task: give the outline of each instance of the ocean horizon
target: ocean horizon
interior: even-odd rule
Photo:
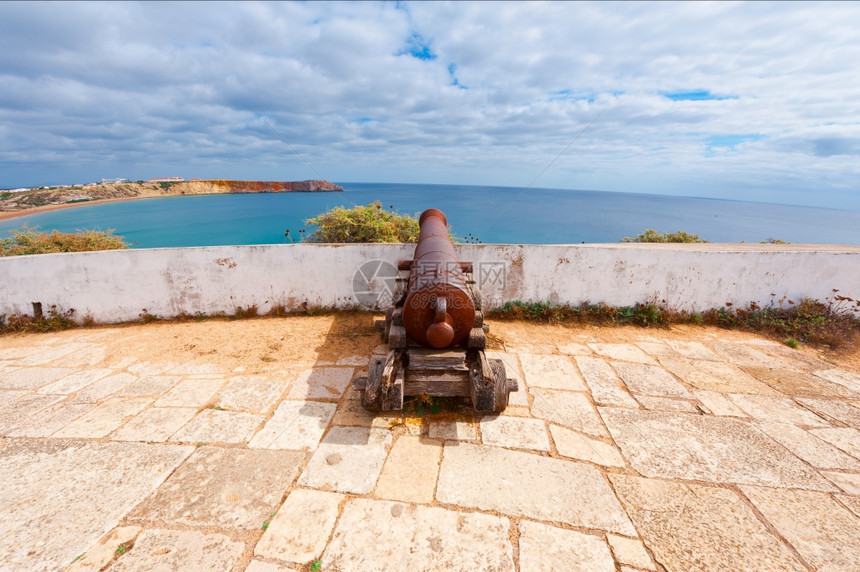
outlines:
[[[460,239],[485,243],[539,244],[616,243],[650,229],[662,232],[687,231],[711,242],[756,243],[774,238],[792,243],[860,245],[860,211],[704,198],[631,193],[534,188],[378,183],[337,183],[344,187],[344,192],[229,194],[166,197],[78,206],[0,221],[0,239],[25,225],[45,231],[112,230],[139,248],[266,244],[289,242],[313,230],[304,221],[338,206],[350,207],[376,201],[401,213],[415,214],[432,207],[444,211],[455,235]]]

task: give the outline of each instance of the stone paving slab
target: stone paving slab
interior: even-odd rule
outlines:
[[[603,343],[589,343],[588,345],[596,354],[614,360],[644,364],[657,364],[656,360],[641,350],[640,348],[633,344]]]
[[[585,356],[576,356],[575,361],[591,391],[594,401],[601,405],[610,405],[634,408],[639,408],[638,404],[623,387],[623,383],[609,364],[602,359]]]
[[[0,439],[0,525],[0,561],[13,570],[57,569],[71,563],[74,558],[85,551],[107,532],[144,496],[157,486],[194,450],[190,447],[121,443],[91,443],[67,440]]]
[[[498,446],[517,449],[527,449],[541,451],[550,451],[550,444],[545,424],[542,420],[518,417],[495,416],[483,418],[480,425],[483,443]]]
[[[126,396],[159,396],[165,393],[171,389],[182,379],[180,376],[147,375],[132,382],[125,386],[119,391],[119,395]]]
[[[815,376],[840,385],[848,389],[856,395],[860,395],[860,374],[850,372],[837,368],[828,368],[830,369],[818,370],[813,371]]]
[[[202,378],[216,378],[221,376],[224,372],[222,368],[214,364],[189,362],[178,366],[164,372],[172,375],[199,376]]]
[[[558,351],[563,354],[570,355],[593,356],[593,352],[586,344],[574,342],[570,342],[566,343],[557,344]]]
[[[822,399],[804,398],[800,397],[797,401],[822,416],[833,419],[852,427],[856,428],[860,428],[860,408],[842,401],[831,399]]]
[[[346,497],[340,494],[306,489],[298,489],[291,492],[271,522],[255,549],[255,555],[264,557],[302,564],[313,561],[321,555],[333,530],[339,514],[339,506]]]
[[[132,519],[159,520],[175,524],[205,528],[218,526],[251,530],[260,528],[278,506],[298,471],[303,456],[300,452],[207,447],[199,447],[164,483],[153,496],[138,506],[131,515]]]
[[[727,342],[715,342],[711,344],[712,348],[722,355],[727,357],[729,361],[741,366],[746,366],[766,368],[779,368],[784,362],[758,350],[742,344]]]
[[[269,410],[288,387],[289,380],[281,378],[270,378],[263,376],[240,376],[230,379],[229,383],[219,391],[215,398],[216,403],[224,409],[254,413],[262,413]]]
[[[830,428],[826,429],[811,429],[810,433],[837,447],[857,459],[860,459],[860,430],[853,428]]]
[[[641,342],[637,343],[637,345],[651,355],[658,356],[681,357],[699,360],[719,361],[721,357],[700,342],[693,341],[687,342],[675,340],[666,340],[668,341],[655,343]]]
[[[860,496],[835,495],[835,497],[852,512],[857,516],[860,517]]]
[[[856,460],[808,432],[793,425],[785,423],[763,422],[756,425],[770,437],[781,444],[800,458],[806,461],[815,467],[826,469],[839,469],[860,471],[860,461]]]
[[[670,374],[660,367],[650,365],[618,362],[610,363],[632,393],[644,395],[666,397],[675,397],[692,399],[692,394]]]
[[[806,569],[787,547],[760,522],[753,511],[745,505],[737,493],[732,490],[622,475],[609,476],[636,527],[655,554],[657,561],[670,570],[711,570],[802,571]]]
[[[262,415],[212,409],[206,409],[198,414],[189,422],[175,433],[169,440],[179,442],[204,443],[246,443],[251,440],[264,418]]]
[[[269,562],[265,562],[260,560],[252,560],[251,562],[245,570],[245,572],[296,572],[295,568]]]
[[[701,360],[694,360],[683,358],[667,358],[660,358],[660,362],[668,371],[695,388],[723,393],[739,393],[776,396],[780,395],[776,390],[759,381],[736,365],[724,362]]]
[[[0,360],[13,360],[17,361],[35,354],[43,349],[36,345],[26,347],[10,348],[0,348]]]
[[[73,393],[88,385],[113,373],[114,369],[104,368],[93,368],[80,370],[63,377],[52,383],[39,389],[39,393],[60,394],[68,394]]]
[[[658,397],[643,395],[637,395],[636,398],[642,405],[645,409],[657,411],[673,411],[689,413],[698,413],[697,405],[693,402],[688,400],[665,397]]]
[[[851,495],[860,496],[860,473],[846,473],[830,471],[822,471],[822,474],[829,480],[838,486],[842,490]]]
[[[123,441],[163,442],[167,440],[194,417],[197,411],[193,408],[182,408],[173,407],[169,408],[152,408],[144,410],[111,435],[111,439]]]
[[[71,352],[64,356],[51,362],[53,365],[63,367],[76,367],[93,366],[100,363],[104,360],[106,352],[104,346],[91,344],[85,344],[84,347]]]
[[[84,553],[75,559],[71,565],[64,572],[97,572],[107,567],[115,558],[122,545],[133,541],[141,531],[141,526],[124,526],[112,530]]]
[[[383,499],[417,503],[432,503],[442,454],[441,444],[412,435],[401,435],[396,441],[389,454],[379,478],[375,492],[376,497]]]
[[[127,385],[133,382],[137,379],[134,375],[124,372],[120,372],[100,379],[90,384],[78,391],[74,398],[74,402],[98,402],[107,396],[118,392]]]
[[[559,522],[573,526],[592,528],[633,535],[635,531],[608,485],[599,472],[592,466],[497,448],[460,443],[456,445],[445,444],[436,497],[439,502],[547,521]]]
[[[17,361],[19,364],[29,366],[36,366],[48,363],[68,355],[78,350],[85,348],[87,344],[75,343],[70,343],[46,349]]]
[[[607,544],[599,537],[525,520],[519,523],[519,540],[520,572],[544,572],[552,570],[582,570],[611,572],[615,570],[615,564]]]
[[[379,429],[355,427],[332,427],[322,441],[299,479],[299,484],[303,486],[364,495],[373,489],[382,468],[392,437],[389,431]]]
[[[121,556],[110,568],[111,572],[136,572],[148,570],[204,570],[216,572],[223,571],[230,571],[241,556],[245,546],[240,542],[232,541],[228,536],[217,533],[207,533],[185,530],[150,529],[141,533],[131,550]]]
[[[316,448],[336,410],[336,404],[305,401],[290,401],[284,400],[279,406],[263,428],[251,440],[249,446],[253,448],[286,449],[303,450]]]
[[[62,400],[64,396],[52,395],[45,395],[34,393],[27,393],[26,395],[18,397],[10,407],[4,408],[0,414],[0,434],[6,434],[20,424],[37,415],[42,411]]]
[[[786,367],[791,368],[797,371],[802,371],[810,373],[817,370],[832,368],[832,364],[828,363],[809,353],[800,352],[781,343],[761,338],[745,340],[745,344],[760,349],[771,356],[779,358],[781,365],[778,367]]]
[[[23,396],[31,395],[30,391],[24,390],[14,390],[0,389],[0,413],[4,409],[12,405],[17,398]]]
[[[142,378],[147,377],[160,376],[171,370],[175,370],[178,366],[178,364],[173,362],[151,362],[147,360],[147,361],[138,362],[125,368],[130,372]],[[180,376],[169,376],[172,377],[182,377]]]
[[[158,407],[204,407],[208,405],[214,405],[214,395],[227,381],[222,377],[206,377],[201,379],[186,378],[181,382],[174,386],[154,404]]]
[[[700,390],[696,389],[691,391],[703,407],[706,412],[716,416],[729,416],[743,418],[747,415],[733,403],[723,394],[714,391]]]
[[[570,458],[589,462],[604,466],[625,467],[626,464],[619,451],[605,442],[590,438],[566,428],[550,424],[550,430],[559,455]]]
[[[805,560],[817,570],[856,570],[860,557],[860,519],[841,506],[828,495],[810,491],[788,491],[742,485],[741,490],[776,528],[798,551]]]
[[[784,394],[796,397],[845,397],[849,398],[858,396],[853,392],[838,384],[830,382],[812,375],[807,372],[758,367],[745,367],[744,370],[768,385]]]
[[[383,570],[461,571],[490,570],[502,572],[515,570],[509,537],[511,524],[507,519],[479,513],[465,513],[438,508],[384,501],[358,499],[347,502],[331,540],[322,557],[323,569],[372,571]]]
[[[607,534],[607,540],[617,561],[640,569],[656,571],[656,567],[652,561],[642,542],[636,539],[632,539],[612,534]]]
[[[48,437],[96,407],[92,404],[67,404],[61,402],[40,412],[28,420],[18,425],[6,434],[13,437]]]
[[[608,435],[599,417],[585,394],[565,391],[558,391],[536,387],[533,391],[534,398],[532,408],[532,413],[535,417],[556,423],[577,431],[599,436]]]
[[[800,426],[819,427],[827,427],[828,423],[819,416],[805,409],[787,397],[778,397],[754,395],[730,394],[729,397],[732,402],[751,417],[758,420],[769,422],[784,422]]]
[[[354,368],[313,368],[304,371],[300,374],[293,384],[288,397],[294,399],[338,400],[344,392],[352,379]]]
[[[130,419],[151,403],[151,398],[125,398],[115,397],[90,410],[52,435],[58,438],[87,438],[91,439],[105,437],[116,429],[126,421]]]
[[[445,420],[443,421],[434,421],[429,424],[428,434],[430,438],[443,440],[466,441],[477,441],[479,423],[466,421],[453,421]]]
[[[540,388],[561,389],[575,391],[587,391],[584,381],[571,360],[567,356],[520,353],[519,358],[526,382],[530,388]]]
[[[633,467],[645,476],[730,483],[742,483],[832,491],[834,487],[787,450],[747,423],[733,419],[678,413],[642,411],[600,407],[600,412],[623,455]]]
[[[17,369],[0,375],[0,388],[7,389],[37,389],[68,375],[75,371],[69,368],[29,367],[27,368]]]

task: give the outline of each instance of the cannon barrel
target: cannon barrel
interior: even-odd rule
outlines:
[[[406,331],[410,337],[421,345],[438,349],[451,347],[461,343],[467,338],[475,320],[475,304],[470,290],[466,283],[462,268],[448,234],[447,219],[439,209],[429,209],[423,212],[419,220],[420,233],[411,266],[402,316]]]

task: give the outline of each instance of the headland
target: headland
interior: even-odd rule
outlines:
[[[257,181],[205,180],[193,179],[186,181],[145,181],[114,183],[94,183],[86,185],[40,187],[12,192],[8,191],[0,191],[0,220],[52,210],[90,204],[147,198],[187,195],[256,193],[309,192],[343,192],[343,187],[325,180],[287,181]]]

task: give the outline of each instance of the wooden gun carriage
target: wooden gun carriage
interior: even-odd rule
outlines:
[[[369,410],[402,410],[405,397],[420,396],[470,398],[474,409],[480,412],[500,412],[507,406],[509,393],[518,389],[516,380],[507,378],[504,363],[499,359],[487,358],[485,352],[488,327],[484,322],[480,295],[472,276],[472,264],[459,261],[449,237],[446,216],[438,209],[428,209],[419,218],[420,233],[413,260],[399,261],[393,306],[387,309],[385,320],[376,322],[389,349],[386,355],[371,355],[367,377],[356,376],[352,383],[361,393],[362,405]]]

